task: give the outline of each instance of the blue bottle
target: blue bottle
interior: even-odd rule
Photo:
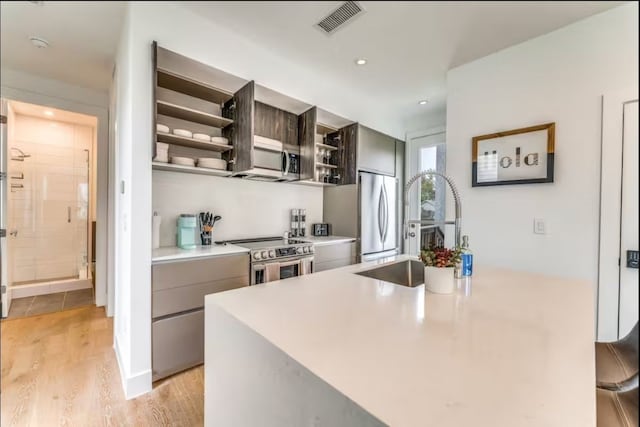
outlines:
[[[462,251],[462,277],[468,276],[472,276],[473,266],[473,254],[469,247],[468,235],[463,236]]]

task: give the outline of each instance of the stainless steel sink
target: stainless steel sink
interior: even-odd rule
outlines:
[[[355,273],[359,275],[392,283],[408,287],[415,287],[424,284],[424,266],[422,262],[413,260],[408,260],[401,262],[395,263],[372,269]]]

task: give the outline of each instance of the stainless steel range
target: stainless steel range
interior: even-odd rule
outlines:
[[[277,237],[268,237],[266,238],[231,240],[221,242],[215,244],[224,244],[229,243],[246,248],[250,250],[251,285],[259,284],[313,273],[314,248],[312,243],[296,239],[284,239]]]

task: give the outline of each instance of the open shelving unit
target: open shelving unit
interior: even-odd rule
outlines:
[[[316,147],[332,151],[334,150],[338,150],[338,147],[335,146],[317,142],[315,143]]]
[[[219,104],[223,104],[233,98],[233,93],[220,89],[206,83],[189,78],[157,66],[157,85],[160,87]]]
[[[201,124],[219,128],[224,128],[234,123],[233,120],[220,116],[193,109],[191,108],[174,104],[161,100],[157,100],[157,113],[163,115]]]
[[[355,147],[352,140],[350,129],[354,124],[354,122],[321,109],[314,107],[300,115],[300,141],[302,157],[302,169],[305,173],[305,180],[322,185],[338,185],[355,183],[355,176],[353,172],[346,164],[353,164],[355,157]]]
[[[233,108],[235,101],[233,91],[220,88],[238,88],[242,79],[162,48],[155,45],[154,65],[155,93],[154,98],[156,121],[160,120],[171,128],[179,128],[201,133],[224,136],[229,140],[229,145],[155,130],[155,142],[169,144],[169,156],[183,156],[195,159],[205,157],[220,158],[227,161],[227,169],[231,169],[236,148],[232,136],[234,131]],[[152,169],[215,176],[231,176],[231,170],[217,170],[152,161]],[[155,145],[152,158],[156,158]]]
[[[335,132],[339,130],[338,129],[328,125],[318,122],[316,124],[316,133],[322,135]]]
[[[194,174],[216,176],[228,177],[232,174],[230,171],[214,169],[196,167],[192,166],[187,166],[160,162],[152,162],[152,169],[155,170],[168,171],[188,173]]]
[[[203,140],[181,136],[169,133],[156,131],[157,141],[170,144],[183,146],[193,148],[202,149],[220,152],[225,152],[233,149],[233,146],[228,144],[221,144],[212,142],[208,142]]]
[[[316,162],[316,168],[322,168],[337,169],[338,167],[337,165],[329,164],[318,162]]]

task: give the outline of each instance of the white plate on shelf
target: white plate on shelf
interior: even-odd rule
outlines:
[[[201,133],[194,133],[193,135],[193,139],[195,139],[209,142],[211,141],[211,137],[209,135]]]
[[[174,129],[173,132],[173,134],[184,137],[191,138],[193,137],[193,133],[190,131],[183,129]]]
[[[157,131],[161,132],[168,133],[170,132],[170,128],[168,126],[161,124],[157,124],[156,127]]]
[[[199,158],[197,163],[198,167],[206,168],[210,169],[214,169],[227,170],[227,162],[224,160],[216,158]]]
[[[195,160],[191,158],[185,157],[178,157],[175,156],[171,157],[171,163],[173,164],[187,166],[195,166]]]
[[[219,144],[227,145],[229,144],[229,140],[227,138],[223,137],[215,136],[213,136],[210,138],[211,142]]]

